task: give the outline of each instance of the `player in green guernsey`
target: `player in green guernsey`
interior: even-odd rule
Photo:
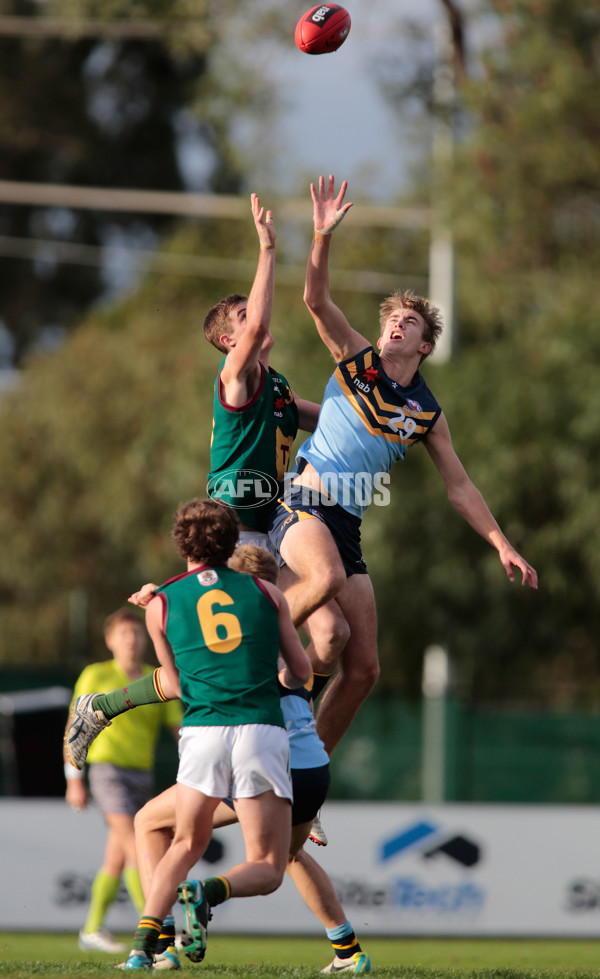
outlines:
[[[260,251],[255,279],[249,295],[233,294],[219,301],[206,315],[203,333],[209,342],[225,355],[215,383],[213,426],[211,445],[211,469],[208,479],[208,492],[212,497],[221,499],[235,509],[240,520],[240,541],[245,544],[258,533],[265,533],[269,507],[277,496],[289,464],[292,444],[299,428],[312,433],[317,423],[319,405],[295,398],[285,377],[269,366],[269,357],[274,341],[270,329],[274,288],[276,234],[271,211],[265,211],[254,193],[251,198],[252,212],[260,243]]]
[[[234,409],[228,401],[223,376],[223,371],[227,361],[223,359],[215,385],[213,411],[213,430],[210,453],[211,467],[208,477],[208,488],[211,496],[222,500],[235,509],[245,529],[266,533],[269,505],[281,491],[291,452],[291,448],[299,426],[299,416],[297,404],[288,382],[283,375],[259,362],[260,376],[257,388],[244,406]]]
[[[187,572],[166,583],[147,607],[146,623],[158,657],[172,687],[179,683],[185,708],[177,783],[175,836],[171,845],[155,869],[126,970],[153,968],[153,956],[164,919],[178,896],[185,909],[187,956],[198,962],[204,957],[210,908],[230,898],[270,893],[282,883],[290,840],[292,787],[289,771],[289,746],[279,703],[278,659],[280,653],[286,665],[279,678],[287,687],[303,686],[311,677],[310,664],[291,621],[284,596],[276,586],[229,569],[226,564],[237,543],[239,522],[232,508],[212,500],[194,500],[178,509],[172,533],[180,554],[187,562]],[[247,859],[220,877],[203,882],[182,880],[203,853],[211,838],[213,813],[223,797],[232,797],[244,838]]]
[[[253,543],[269,548],[266,523],[289,463],[291,447],[298,428],[312,433],[317,425],[320,406],[295,397],[285,378],[270,367],[269,360],[274,341],[270,328],[273,301],[276,234],[271,211],[264,211],[257,196],[252,194],[252,212],[260,244],[260,251],[255,279],[249,297],[237,294],[222,299],[207,314],[204,325],[205,338],[225,355],[215,383],[213,431],[211,446],[211,469],[207,488],[209,495],[222,499],[235,509],[240,520],[240,544]],[[321,605],[302,626],[311,641],[306,651],[315,665],[315,695],[328,677],[320,678],[320,663],[335,662],[348,640],[349,628],[336,600]]]

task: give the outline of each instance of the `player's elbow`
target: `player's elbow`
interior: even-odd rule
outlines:
[[[268,334],[270,326],[270,319],[261,315],[255,316],[250,315],[247,319],[246,329],[245,330],[246,338],[260,343]]]
[[[317,293],[307,285],[305,288],[303,299],[306,306],[313,317],[314,318],[319,318],[327,307],[328,301],[328,296]]]
[[[307,660],[306,664],[301,664],[295,663],[287,668],[284,675],[281,679],[282,685],[290,689],[296,689],[305,686],[311,678],[312,673],[310,665]]]
[[[465,514],[469,508],[471,496],[469,492],[470,484],[464,484],[453,485],[448,487],[448,499],[452,506],[461,514]]]
[[[294,670],[294,675],[301,685],[303,686],[308,683],[311,678],[312,672],[310,664],[307,659],[306,663]]]

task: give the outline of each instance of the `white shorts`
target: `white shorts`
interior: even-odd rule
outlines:
[[[195,726],[183,727],[179,743],[179,764],[177,782],[197,790],[210,797],[253,798],[271,789],[278,797],[291,800],[293,796],[289,765],[289,740],[285,729],[270,724],[244,724],[227,726]]]

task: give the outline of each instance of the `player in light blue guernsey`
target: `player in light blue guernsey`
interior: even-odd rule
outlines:
[[[338,664],[338,672],[321,698],[316,727],[330,755],[375,682],[379,672],[376,636],[375,599],[360,547],[360,521],[375,492],[384,503],[389,470],[415,442],[422,441],[441,476],[453,506],[496,551],[510,581],[518,568],[524,584],[537,589],[537,573],[509,542],[454,451],[446,418],[419,371],[420,364],[431,352],[442,329],[440,312],[426,300],[409,292],[396,292],[380,306],[380,335],[375,347],[354,329],[330,297],[328,267],[331,236],[352,205],[344,202],[346,181],[337,195],[332,175],[327,184],[322,176],[317,189],[312,184],[314,235],[309,254],[304,298],[319,333],[337,365],[327,386],[316,430],[298,451],[297,474],[270,519],[269,537],[285,563],[280,579],[296,626],[323,603],[335,598],[350,627],[350,637],[337,662],[311,661],[316,674],[331,674]]]

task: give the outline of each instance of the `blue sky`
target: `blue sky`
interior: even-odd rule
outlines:
[[[402,28],[402,21],[408,18],[422,22],[433,40],[432,26],[441,9],[440,0],[419,0],[418,4],[405,0],[353,0],[345,4],[352,17],[351,31],[343,46],[333,54],[314,56],[304,55],[294,46],[271,67],[271,72],[278,80],[289,108],[282,119],[280,132],[284,163],[280,170],[285,190],[291,190],[305,176],[331,172],[349,180],[351,189],[359,186],[362,195],[382,200],[392,199],[403,189],[408,167],[425,143],[414,130],[414,117],[392,109],[381,94],[377,82],[377,61],[383,56],[397,59],[410,71],[411,44]]]

